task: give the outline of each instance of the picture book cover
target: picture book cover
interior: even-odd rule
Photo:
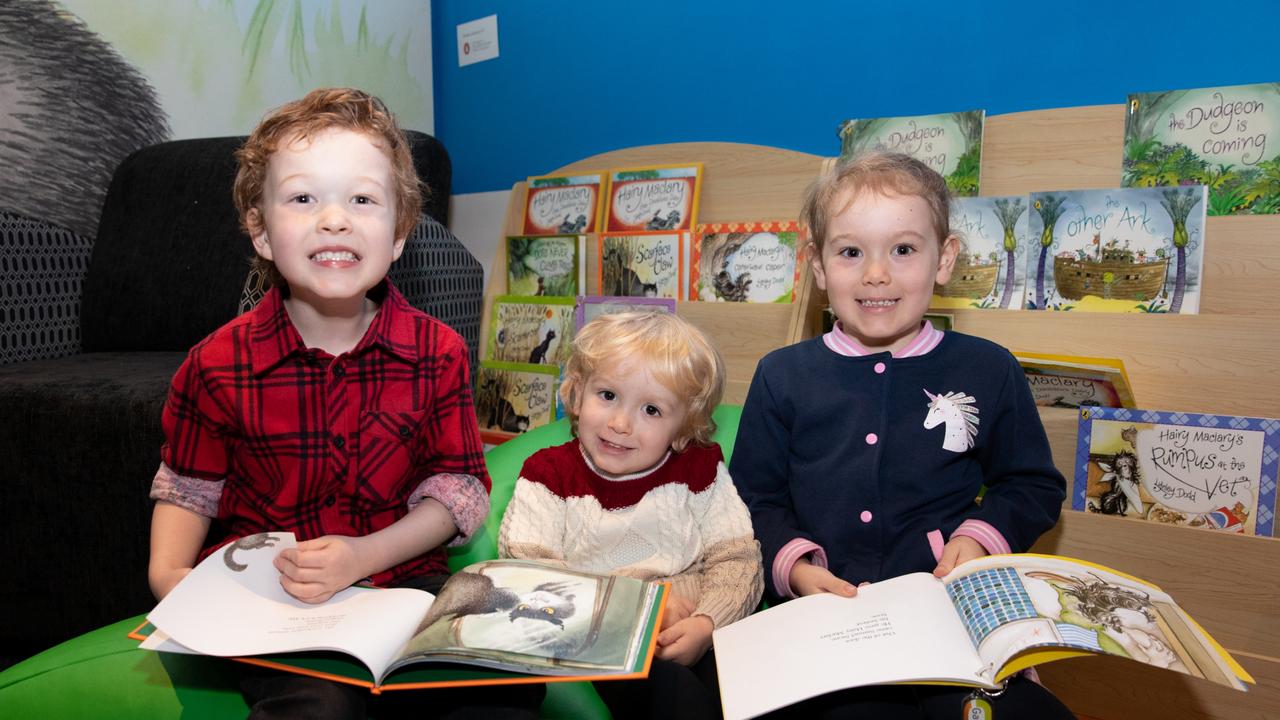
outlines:
[[[556,235],[552,236],[510,236],[506,238],[508,285],[507,293],[511,295],[534,296],[574,296],[583,291],[585,284],[585,235]]]
[[[798,256],[806,241],[796,221],[767,222],[697,224],[690,246],[690,282],[687,299],[711,302],[789,303],[793,301],[799,278]]]
[[[647,297],[591,296],[579,296],[577,300],[575,315],[576,328],[580,329],[588,322],[601,315],[625,312],[642,311],[676,313],[676,300],[667,298]]]
[[[522,232],[526,235],[571,235],[598,231],[599,209],[603,202],[604,173],[583,173],[574,175],[556,176],[538,176],[528,178],[524,218]]]
[[[1028,255],[1026,307],[1035,310],[1194,314],[1198,312],[1205,233],[1205,185],[1172,187],[1081,190],[1031,193],[1028,231],[1033,249]]]
[[[487,343],[486,360],[559,366],[567,360],[570,352],[574,330],[574,297],[529,297],[508,295],[496,297],[493,303]]]
[[[1280,214],[1280,82],[1129,94],[1125,130],[1122,186],[1131,187],[1177,186],[1195,182],[1208,188],[1207,215]]]
[[[553,366],[487,361],[482,361],[476,373],[475,409],[481,431],[516,434],[547,424],[557,419],[557,390],[561,371]]]
[[[961,685],[998,689],[1002,680],[1028,667],[1062,659],[1103,655],[1124,658],[1242,691],[1255,680],[1160,587],[1111,568],[1066,557],[1029,554],[990,555],[964,563],[942,578],[916,572],[860,587],[855,598],[820,592],[778,604],[713,632],[725,720],[745,720],[826,692],[875,684],[919,683]]]
[[[1141,519],[1153,522],[1252,535],[1274,536],[1278,461],[1280,453],[1280,420],[1275,419],[1115,408],[1081,408],[1072,499],[1073,509]]]
[[[681,165],[661,165],[611,170],[608,174],[609,179],[604,228],[607,232],[626,232],[649,231],[665,232],[690,230],[696,222],[703,166],[700,162]]]
[[[1014,351],[1013,354],[1021,365],[1037,405],[1064,408],[1094,407],[1137,408],[1136,403],[1123,362],[1117,358],[1102,358]]]
[[[598,238],[598,254],[601,259],[598,280],[601,296],[654,297],[679,299],[688,265],[685,256],[687,249],[687,233],[669,233],[620,234],[602,233]]]
[[[272,531],[235,540],[198,564],[147,616],[148,623],[131,633],[143,649],[234,658],[248,663],[367,687],[376,691],[430,687],[637,677],[646,675],[653,651],[666,587],[660,583],[582,573],[529,561],[497,560],[476,563],[451,576],[437,596],[417,589],[351,587],[316,605],[302,602],[284,592],[272,560],[280,551],[297,545],[293,533]]]
[[[985,115],[984,109],[928,115],[845,120],[839,125],[838,134],[841,140],[841,158],[872,151],[887,151],[904,153],[923,162],[943,176],[953,194],[959,196],[977,196],[980,188],[981,153]]]
[[[950,217],[952,231],[960,238],[961,247],[952,276],[946,285],[936,286],[931,308],[963,308],[1019,310],[1022,306],[1026,277],[1026,259],[1028,252],[1028,196],[1004,197],[957,197],[952,199]]]

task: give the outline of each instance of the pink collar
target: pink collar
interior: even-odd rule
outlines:
[[[891,354],[895,358],[902,358],[922,356],[934,349],[942,340],[944,332],[934,327],[932,323],[922,320],[922,327],[909,344]],[[874,354],[856,340],[844,332],[842,325],[838,320],[833,329],[822,337],[828,348],[840,355],[854,357]]]

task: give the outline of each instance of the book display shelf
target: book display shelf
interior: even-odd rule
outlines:
[[[1069,498],[1058,526],[1039,541],[1032,551],[1082,558],[1148,579],[1175,597],[1258,681],[1244,694],[1199,680],[1111,658],[1054,663],[1041,669],[1041,679],[1079,715],[1102,719],[1280,718],[1280,539],[1222,533],[1071,511]],[[953,310],[956,331],[985,337],[1016,351],[1120,358],[1127,368],[1140,408],[1280,418],[1280,340],[1271,293],[1280,286],[1280,215],[1208,217],[1199,315]],[[980,187],[983,195],[1012,195],[1040,191],[1119,187],[1126,106],[1117,104],[987,116]],[[806,186],[835,159],[768,147],[727,143],[702,142],[633,147],[593,156],[554,171],[559,174],[659,163],[703,162],[704,172],[698,223],[796,218]],[[720,348],[728,368],[725,403],[742,404],[758,360],[769,351],[819,333],[825,298],[813,285],[806,265],[792,305],[678,302],[677,312],[707,332]],[[1077,420],[1076,410],[1040,407],[1057,465],[1069,482],[1074,473]],[[491,269],[482,332],[486,338],[492,300],[506,291],[506,253],[498,252]],[[526,189],[522,181],[513,187],[503,231],[519,235]],[[587,292],[593,294],[598,260],[593,237],[587,238]]]

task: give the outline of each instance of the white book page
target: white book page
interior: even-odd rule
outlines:
[[[941,680],[983,685],[982,664],[940,581],[927,573],[914,573],[860,588],[855,598],[844,598],[830,594],[814,595],[786,602],[713,632],[725,720],[751,717],[827,692],[848,687],[919,680]]]
[[[171,641],[202,655],[239,656],[310,650],[337,650],[354,656],[378,676],[404,646],[434,599],[430,593],[406,589],[347,588],[320,605],[306,604],[287,594],[279,583],[279,573],[271,563],[278,551],[295,546],[292,533],[269,533],[271,544],[252,548],[237,547],[228,553],[228,545],[205,559],[166,596],[146,618]]]

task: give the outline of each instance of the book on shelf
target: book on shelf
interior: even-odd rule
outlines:
[[[837,133],[841,140],[841,158],[873,151],[886,151],[904,153],[923,162],[943,176],[954,196],[975,196],[979,194],[982,144],[985,115],[983,110],[968,111],[914,116],[851,119],[840,123]]]
[[[493,560],[474,564],[453,575],[436,596],[418,589],[350,587],[321,604],[305,604],[284,592],[272,560],[277,553],[296,544],[292,533],[272,532],[241,538],[206,558],[147,615],[147,623],[130,634],[148,650],[227,657],[254,664],[381,690],[464,685],[645,677],[654,649],[666,587],[661,583],[575,572],[529,561]]]
[[[691,230],[696,222],[703,166],[697,162],[675,165],[654,165],[609,170],[603,230],[607,232],[671,232]]]
[[[797,222],[792,221],[699,224],[695,228],[690,245],[690,267],[687,299],[712,302],[793,303],[799,278],[798,258],[806,240]]]
[[[504,295],[495,298],[492,307],[486,358],[491,361],[560,366],[569,358],[574,332],[574,297],[537,297]]]
[[[1123,361],[1117,358],[1104,358],[1015,351],[1012,353],[1022,367],[1037,405],[1070,408],[1092,406],[1133,408],[1137,407]]]
[[[944,309],[966,308],[1019,310],[1022,306],[1026,280],[1026,259],[1029,249],[1027,212],[1029,208],[1027,196],[1004,196],[1000,197],[954,197],[950,206],[950,225],[961,244],[951,277],[945,285],[936,285],[930,307]]]
[[[1129,188],[1040,192],[1030,194],[1029,235],[1040,240],[1028,257],[1026,303],[1028,309],[1134,313],[1175,313],[1190,314],[1198,312],[1205,237],[1205,185],[1173,187]]]
[[[476,374],[475,409],[482,437],[487,441],[505,439],[557,420],[558,399],[557,394],[561,371],[553,366],[491,361],[481,361]]]
[[[526,235],[575,235],[599,231],[600,208],[604,200],[603,190],[606,176],[602,173],[576,173],[572,175],[557,175],[528,177],[522,231]]]
[[[586,285],[585,235],[555,235],[551,236],[507,236],[506,241],[506,252],[508,281],[507,294],[525,296],[574,296],[582,293]]]
[[[1079,419],[1072,498],[1072,508],[1166,524],[1249,535],[1275,536],[1276,532],[1277,485],[1280,457],[1280,419],[1114,408],[1081,408]]]
[[[1280,167],[1280,154],[1266,142],[1280,125],[1280,82],[1129,94],[1124,137],[1122,186],[1129,187],[1175,186],[1191,183],[1208,185],[1207,215],[1280,213],[1280,191],[1274,179]]]
[[[834,690],[876,684],[920,683],[974,686],[995,690],[1011,675],[1031,666],[1055,660],[1096,655],[1120,656],[1242,690],[1251,676],[1166,593],[1148,582],[1086,561],[1047,555],[1020,554],[987,556],[963,564],[941,579],[929,573],[914,573],[861,587],[853,599],[825,593],[790,600],[713,631],[725,720],[749,718]]]
[[[686,286],[688,269],[688,234],[683,232],[663,232],[659,233],[601,233],[597,238],[599,262],[597,282],[601,295],[621,297],[649,297],[682,299],[681,291]]]
[[[580,330],[586,323],[601,315],[624,312],[641,311],[676,313],[676,303],[675,299],[651,297],[587,296],[581,296],[576,299],[575,319],[576,329]]]

